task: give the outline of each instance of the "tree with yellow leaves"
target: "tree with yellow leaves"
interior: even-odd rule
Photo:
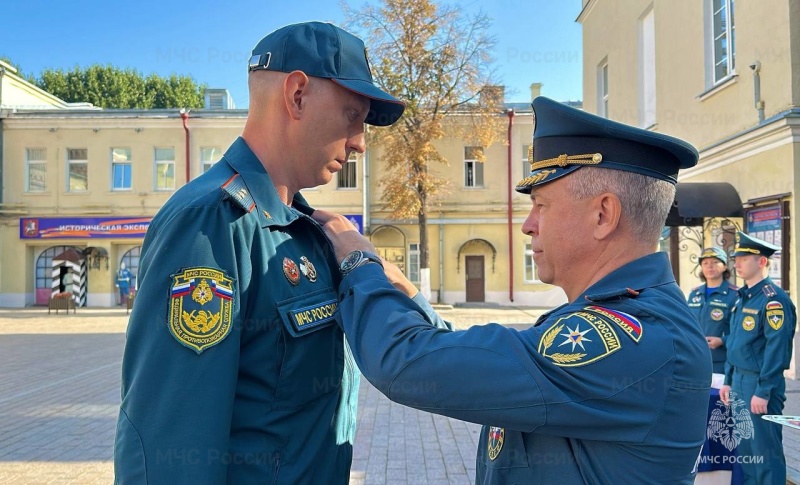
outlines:
[[[429,246],[427,229],[428,211],[446,191],[449,181],[432,173],[430,168],[432,164],[449,162],[435,149],[434,142],[445,137],[460,139],[466,144],[486,147],[502,139],[502,91],[492,82],[491,53],[495,41],[487,32],[492,20],[481,12],[471,16],[458,7],[439,5],[430,0],[383,0],[377,5],[367,4],[356,10],[343,3],[347,19],[347,27],[365,38],[375,83],[405,102],[406,108],[403,117],[392,126],[370,133],[370,145],[382,148],[381,162],[389,172],[379,180],[386,207],[394,219],[416,218],[419,226],[421,292],[430,300],[430,279]]]

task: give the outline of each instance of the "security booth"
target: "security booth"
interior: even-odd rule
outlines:
[[[70,309],[74,311],[76,307],[86,306],[86,260],[82,253],[71,248],[53,257],[51,274],[52,278],[50,300],[48,306],[50,310]]]

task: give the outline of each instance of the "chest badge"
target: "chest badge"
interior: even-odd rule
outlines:
[[[283,260],[283,271],[285,276],[289,282],[293,285],[298,285],[300,281],[300,273],[297,264],[291,259],[286,256]]]
[[[495,460],[498,456],[502,449],[504,441],[504,428],[494,427],[490,427],[489,430],[487,444],[487,450],[490,460]]]
[[[719,321],[723,319],[724,315],[723,311],[717,308],[714,308],[710,313],[711,318],[715,321]]]
[[[314,265],[310,261],[307,257],[301,255],[300,262],[300,269],[303,275],[312,283],[317,282],[317,273]]]
[[[742,322],[742,326],[745,331],[750,331],[754,329],[755,327],[755,320],[751,315],[750,317],[749,315],[744,318]]]
[[[170,299],[168,321],[170,332],[181,344],[200,354],[206,349],[219,343],[228,335],[231,325],[234,300],[232,280],[219,270],[205,267],[193,267],[171,276],[173,280],[170,290]]]

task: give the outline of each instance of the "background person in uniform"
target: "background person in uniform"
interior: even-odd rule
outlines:
[[[730,324],[730,334],[726,340],[727,358],[725,384],[720,391],[721,400],[727,405],[741,401],[741,407],[750,411],[752,424],[751,433],[743,435],[738,447],[746,482],[761,485],[786,483],[786,466],[782,443],[782,430],[779,424],[760,419],[763,414],[782,414],[786,398],[783,371],[789,368],[796,322],[796,309],[788,295],[765,274],[769,266],[769,258],[779,247],[738,231],[733,255],[736,273],[747,284],[739,290],[740,299],[734,308]]]
[[[654,252],[674,194],[678,170],[697,164],[697,150],[678,139],[616,123],[538,96],[532,103],[536,119],[532,174],[518,184],[517,191],[531,195],[533,207],[521,230],[530,237],[540,280],[563,287],[570,302],[541,317],[532,327],[522,332],[492,324],[454,333],[429,327],[438,318],[426,302],[408,299],[417,290],[387,263],[385,275],[370,243],[343,217],[319,210],[314,213],[332,240],[345,275],[339,288],[340,303],[336,318],[344,330],[361,371],[383,394],[402,404],[484,425],[477,452],[477,483],[573,484],[578,483],[691,483],[705,434],[711,360],[707,342],[674,279],[666,253]]]
[[[398,120],[405,105],[373,85],[362,40],[330,24],[312,22],[287,26],[270,33],[255,46],[249,64],[250,107],[243,133],[210,170],[178,190],[154,217],[145,238],[141,257],[139,290],[130,319],[122,371],[122,399],[115,444],[116,483],[290,484],[347,483],[351,464],[358,377],[354,363],[346,361],[343,335],[332,317],[338,303],[335,290],[340,278],[333,251],[321,228],[307,214],[312,211],[298,191],[330,182],[352,153],[365,151],[364,123],[383,126]]]
[[[130,283],[133,276],[131,272],[127,268],[125,262],[121,262],[119,269],[116,273],[116,281],[115,286],[118,288],[120,300],[120,305],[126,305],[130,292]]]
[[[729,333],[729,322],[731,310],[738,297],[738,288],[728,282],[731,273],[727,266],[728,257],[722,249],[715,247],[703,249],[699,259],[701,270],[700,277],[704,284],[693,289],[688,298],[688,304],[700,324],[712,353],[712,370],[722,378],[725,370],[726,348],[723,340]],[[722,383],[721,379],[715,387],[719,388]]]

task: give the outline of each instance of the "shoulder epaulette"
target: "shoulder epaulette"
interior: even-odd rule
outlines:
[[[737,285],[731,284],[729,284],[729,288],[734,291],[738,291],[740,289]]]
[[[221,187],[222,189],[235,204],[250,213],[256,206],[254,199],[247,188],[241,176],[237,173],[227,180]]]
[[[767,297],[772,297],[776,295],[777,293],[773,287],[771,285],[767,284],[766,286],[765,284],[762,290]]]
[[[625,298],[636,298],[640,292],[630,288],[623,288],[585,296],[585,299],[592,302],[600,302],[604,301],[617,300]]]

